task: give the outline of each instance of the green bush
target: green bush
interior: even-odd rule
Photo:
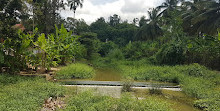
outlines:
[[[63,96],[64,92],[64,89],[60,86],[56,84],[48,82],[43,79],[37,78],[33,78],[21,77],[22,81],[13,82],[9,81],[10,84],[2,86],[0,90],[0,110],[3,111],[35,111],[40,110],[44,102],[44,100],[49,98],[50,97],[54,97]],[[4,76],[0,75],[0,78],[3,78],[8,79],[5,77],[10,77],[8,76]],[[14,77],[17,78],[13,80],[15,80],[21,76],[11,76],[12,79]]]
[[[148,57],[153,56],[158,50],[158,46],[159,46],[158,42],[153,41],[155,42],[149,41],[151,42],[131,42],[126,45],[123,49],[124,55],[125,53],[125,58],[132,60],[137,60]]]
[[[110,51],[107,56],[108,59],[112,61],[113,60],[124,60],[124,56],[121,50],[119,49],[114,49],[110,50]]]
[[[133,86],[133,81],[130,79],[123,81],[122,86],[122,92],[131,92],[132,91],[131,87]]]
[[[106,42],[102,42],[101,44],[101,47],[99,52],[101,55],[102,56],[106,56],[109,52],[109,51],[118,47],[114,42],[110,41]]]
[[[89,92],[84,92],[84,93],[77,95],[70,99],[65,110],[63,111],[141,111],[145,110],[150,111],[171,111],[170,107],[169,109],[169,104],[165,103],[164,101],[153,98],[143,99],[145,100],[139,100],[135,98],[131,98],[133,97],[129,94],[123,94],[121,98],[119,99],[113,98],[106,96],[97,96]],[[159,101],[161,102],[158,102]]]
[[[149,90],[149,94],[154,95],[152,94],[158,95],[162,95],[162,89],[158,88],[150,88]]]
[[[85,64],[77,63],[75,64],[71,64],[61,68],[62,69],[56,72],[56,78],[61,79],[68,79],[77,78],[81,79],[92,78],[94,76],[95,72],[93,68]]]
[[[160,49],[156,55],[156,57],[157,63],[161,64],[172,65],[176,65],[183,64],[185,60],[185,56],[186,48],[185,48],[183,43],[179,41],[174,41],[170,43],[163,46],[164,47]]]

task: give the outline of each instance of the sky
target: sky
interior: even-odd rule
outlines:
[[[103,17],[104,17],[106,21],[108,21],[110,16],[114,14],[116,14],[120,16],[122,20],[128,20],[128,22],[133,22],[131,21],[135,18],[139,18],[142,16],[146,16],[147,18],[147,12],[149,8],[153,8],[162,4],[165,0],[84,0],[82,9],[81,7],[77,8],[76,13],[76,19],[83,19],[89,24],[90,24],[98,19],[98,18]],[[66,8],[66,10],[62,10],[61,12],[61,16],[65,18],[69,17],[73,17],[74,15],[73,11],[69,10],[69,8]]]

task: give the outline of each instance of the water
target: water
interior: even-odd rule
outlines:
[[[95,77],[91,80],[98,81],[120,81],[121,80],[121,76],[120,73],[116,72],[117,71],[107,70],[97,70],[96,73]]]

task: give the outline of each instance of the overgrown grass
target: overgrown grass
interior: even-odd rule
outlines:
[[[163,101],[152,97],[147,99],[139,100],[135,98],[134,97],[133,99],[131,95],[127,93],[123,94],[121,98],[119,99],[114,98],[106,96],[97,96],[90,92],[84,92],[84,93],[77,95],[69,99],[68,105],[64,111],[147,111],[172,111],[172,110],[167,103]],[[158,102],[159,101],[161,102]]]
[[[144,65],[136,67],[137,66],[129,65],[121,65],[121,70],[123,74],[122,75],[126,78],[128,77],[137,80],[153,80],[166,82],[170,82],[177,83],[181,85],[184,92],[190,96],[194,97],[198,99],[198,101],[195,101],[195,106],[200,108],[204,110],[213,111],[219,111],[220,109],[220,91],[215,88],[220,86],[219,80],[220,82],[220,75],[213,71],[209,70],[206,68],[197,64],[191,64],[193,65],[175,66],[160,66]]]
[[[25,81],[27,78],[22,76],[17,76],[6,74],[1,74],[0,72],[0,85],[2,85],[2,87],[5,85],[15,84],[19,82]],[[28,78],[31,79],[33,78]]]
[[[48,82],[43,79],[39,78],[30,78],[17,76],[13,75],[13,76],[6,75],[2,75],[0,74],[1,81],[0,82],[0,87],[1,85],[0,92],[0,110],[3,111],[35,111],[40,110],[45,99],[47,99],[50,97],[54,97],[63,96],[64,92],[64,89],[60,86],[56,84]]]
[[[220,74],[210,70],[205,67],[198,64],[185,65],[169,66],[157,66],[150,64],[148,59],[141,59],[143,60],[135,61],[115,61],[114,64],[117,64],[115,69],[121,72],[124,79],[125,78],[131,78],[135,80],[152,80],[166,82],[170,82],[179,84],[182,88],[183,92],[192,97],[194,97],[198,99],[199,100],[195,101],[195,106],[200,108],[204,110],[213,111],[220,111],[220,89],[219,91],[220,83]],[[107,64],[110,65],[112,64]]]
[[[94,76],[95,72],[93,68],[93,67],[88,66],[87,64],[78,63],[74,64],[71,64],[61,68],[62,69],[57,72],[56,73],[56,78],[61,79],[70,79],[74,78],[83,79],[92,78]]]

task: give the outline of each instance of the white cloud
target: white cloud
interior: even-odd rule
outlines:
[[[163,0],[107,0],[104,2],[103,2],[100,0],[84,0],[83,7],[82,9],[78,8],[76,11],[76,18],[79,19],[83,19],[89,24],[93,22],[98,18],[103,17],[107,20],[108,20],[108,17],[114,14],[119,14],[117,15],[121,16],[122,20],[126,20],[131,21],[134,19],[132,18],[139,18],[144,15],[147,16],[147,9],[155,7],[161,4]],[[62,11],[61,12],[61,16],[65,17],[73,17],[74,15],[73,11],[70,11],[67,7],[66,10]]]
[[[116,1],[118,0],[91,0],[91,1],[94,5],[98,5],[102,4],[111,3]]]

